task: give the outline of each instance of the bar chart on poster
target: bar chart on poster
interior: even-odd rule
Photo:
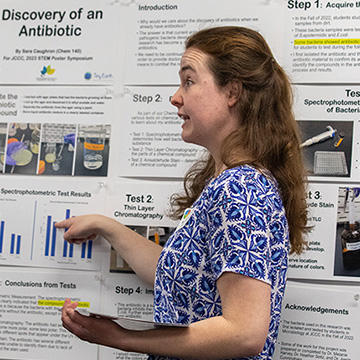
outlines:
[[[37,206],[36,213],[35,234],[34,245],[31,257],[34,261],[40,265],[47,266],[52,266],[73,267],[93,270],[97,268],[97,258],[98,252],[93,252],[93,242],[91,241],[77,245],[71,244],[63,239],[64,231],[55,227],[55,223],[60,221],[77,215],[81,215],[87,213],[87,204],[69,204],[58,202],[55,207],[52,201],[50,202],[39,202]]]
[[[13,199],[13,201],[6,201],[6,211],[1,211],[0,216],[0,264],[9,263],[20,264],[24,263],[31,252],[31,247],[32,235],[31,230],[33,227],[33,216],[29,216],[34,213],[33,204],[27,203],[19,203],[18,199]]]
[[[55,257],[58,253],[62,254],[62,257],[65,258],[73,259],[74,255],[74,244],[70,244],[66,241],[62,239],[61,240],[57,239],[59,231],[58,232],[55,226],[55,221],[52,221],[52,216],[48,214],[47,219],[45,239],[45,245],[44,256],[48,258],[51,257]],[[81,256],[80,254],[81,259],[92,259],[92,240],[87,243],[83,243],[80,250]],[[68,208],[66,211],[67,216],[66,219],[69,219],[68,214],[70,214],[70,210]]]
[[[10,187],[10,183],[2,188],[2,193],[6,195],[1,198],[1,202],[6,202],[6,211],[0,212],[0,264],[7,265],[11,264],[90,270],[96,270],[100,269],[101,241],[91,241],[80,244],[70,244],[64,240],[64,229],[55,228],[55,223],[71,217],[87,214],[94,208],[101,207],[99,197],[91,187],[86,191],[77,191],[75,184],[70,185],[72,189],[64,188],[64,184],[53,182],[53,187],[44,190],[30,189],[24,190],[14,187]],[[83,184],[79,186],[83,189],[87,186]]]

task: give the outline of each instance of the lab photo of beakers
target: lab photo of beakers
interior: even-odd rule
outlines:
[[[38,165],[37,174],[50,175],[60,175],[64,176],[73,174],[74,161],[76,134],[76,125],[72,124],[54,124],[46,123],[42,125],[40,152],[40,157]]]
[[[110,273],[123,273],[125,272],[130,273],[134,273],[134,272],[130,266],[116,251],[113,247],[111,247],[110,258],[110,265],[109,269]],[[148,234],[148,228],[145,224],[144,226],[138,225],[133,226],[129,225],[126,226],[143,237],[147,238]]]
[[[4,160],[2,157],[2,162],[5,167],[5,173],[25,174],[29,175],[36,174],[38,159],[40,138],[41,124],[31,123],[9,123],[7,129],[6,152],[4,155]]]
[[[301,146],[307,171],[309,176],[332,177],[351,177],[351,172],[352,146],[353,140],[353,121],[312,121],[298,120],[301,136]]]
[[[111,125],[107,124],[98,124],[94,125],[78,125],[78,133],[76,145],[76,155],[74,176],[107,176],[108,170]]]

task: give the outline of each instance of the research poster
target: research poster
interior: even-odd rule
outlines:
[[[278,339],[275,349],[274,360],[287,359],[285,360],[336,359],[353,360],[358,359],[358,347],[360,330],[358,321],[359,315],[360,288],[356,286],[339,286],[333,285],[329,286],[288,282],[283,303],[282,317]]]
[[[62,327],[60,311],[66,297],[79,302],[79,308],[87,309],[91,307],[98,308],[100,304],[100,276],[92,274],[68,274],[63,272],[49,273],[24,270],[0,270],[0,347],[1,359],[33,359],[46,360],[50,358],[58,360],[65,359],[78,359],[80,355],[91,360],[97,360],[97,347],[81,341]]]
[[[54,223],[75,216],[93,213],[95,208],[97,212],[104,213],[105,190],[102,183],[81,181],[68,183],[58,180],[47,181],[38,179],[24,183],[20,178],[3,177],[1,181],[0,214],[0,265],[32,266],[63,269],[84,270],[101,270],[101,254],[109,249],[99,241],[91,241],[77,245],[68,243],[63,239],[64,229],[57,229]]]
[[[186,38],[197,30],[220,25],[244,26],[259,31],[268,42],[278,63],[284,67],[292,82],[295,96],[294,113],[300,129],[301,144],[309,181],[307,192],[308,222],[311,228],[307,238],[309,246],[302,255],[290,255],[287,287],[283,304],[283,313],[275,359],[335,359],[354,360],[358,359],[360,282],[360,90],[357,70],[360,65],[360,1],[326,0],[223,0],[172,1],[116,0],[106,2],[102,0],[50,2],[44,1],[3,0],[0,12],[0,205],[0,359],[41,359],[144,360],[147,355],[131,354],[82,342],[62,328],[59,311],[66,297],[79,301],[81,309],[138,320],[153,320],[153,288],[139,279],[131,268],[103,238],[73,246],[63,240],[64,231],[53,225],[63,219],[86,214],[97,213],[109,216],[163,247],[179,223],[170,217],[170,197],[183,189],[183,178],[189,168],[205,154],[203,148],[181,141],[182,121],[170,100],[180,84],[178,72]]]
[[[177,221],[170,219],[170,201],[172,194],[183,193],[183,185],[182,181],[163,181],[133,180],[123,179],[116,182],[108,191],[109,201],[107,201],[106,214],[124,224],[143,225],[156,222],[160,225],[177,226]]]
[[[331,279],[333,275],[334,258],[336,235],[338,193],[338,187],[334,185],[314,184],[309,185],[307,201],[308,209],[308,224],[311,228],[307,237],[308,247],[302,255],[290,255],[288,276],[291,278],[313,278]]]
[[[122,156],[119,160],[119,175],[124,176],[173,178],[183,178],[186,172],[194,162],[202,157],[204,153],[203,148],[195,145],[186,143],[182,140],[181,135],[183,120],[177,116],[178,109],[170,103],[171,96],[176,92],[177,87],[126,87],[123,99],[122,123],[121,130],[118,135],[118,147]]]
[[[80,1],[62,1],[61,4],[48,2],[43,0],[35,2],[2,0],[0,23],[0,36],[2,45],[0,51],[0,84],[31,84],[36,85],[81,84],[85,85],[113,84],[115,77],[115,57],[111,55],[117,45],[116,41],[118,28],[117,16],[120,6],[118,2],[107,2],[96,0],[91,0],[84,3]]]
[[[307,201],[308,207],[308,223],[310,230],[307,238],[308,246],[302,255],[290,255],[288,276],[292,279],[304,279],[333,280],[352,282],[359,282],[360,276],[360,233],[359,229],[360,213],[360,189],[359,184],[344,184],[340,185],[330,184],[313,183],[309,185]]]
[[[106,177],[111,167],[110,160],[113,101],[112,93],[108,87],[66,87],[60,86],[51,88],[30,86],[26,87],[2,86],[0,90],[0,174],[67,176],[93,176]]]
[[[295,85],[294,89],[295,97],[294,110],[301,132],[301,144],[308,175],[310,180],[336,182],[360,181],[359,161],[360,157],[360,131],[359,127],[360,103],[360,87],[352,85],[319,86],[305,85]]]
[[[99,311],[104,314],[137,320],[153,321],[153,288],[143,282],[135,274],[129,274],[124,273],[105,277],[103,285],[102,296],[104,300],[100,309],[94,308],[94,311]],[[99,360],[134,360],[147,359],[147,355],[132,353],[127,353],[114,349],[103,347],[99,347]],[[132,322],[128,328],[132,329],[137,327],[136,322]]]
[[[95,122],[103,116],[110,119],[112,108],[112,88],[107,86],[99,87],[81,86],[83,87],[75,86],[71,87],[67,86],[46,87],[30,86],[0,86],[0,117],[1,121],[18,123],[23,122],[61,122],[65,119],[69,122],[77,123],[80,122]]]
[[[357,83],[358,81],[354,73],[357,73],[360,65],[360,30],[359,26],[360,14],[360,2],[353,0],[349,1],[335,0],[331,1],[325,0],[302,1],[294,0],[283,1],[286,6],[286,13],[287,21],[285,25],[287,31],[283,31],[285,56],[283,64],[290,74],[294,82],[305,83]]]
[[[282,1],[243,0],[240,2],[236,0],[228,0],[220,4],[215,0],[182,1],[170,2],[162,0],[152,3],[142,0],[132,4],[129,8],[128,24],[126,34],[126,43],[127,53],[125,61],[125,68],[124,85],[130,85],[157,84],[166,85],[179,83],[178,74],[180,58],[184,50],[184,42],[191,33],[204,28],[225,25],[232,25],[249,27],[262,32],[268,41],[277,59],[282,61],[283,47],[282,29],[284,25],[285,15],[285,8]]]
[[[106,209],[106,215],[122,223],[151,241],[163,246],[178,225],[179,221],[171,218],[170,212],[171,210],[170,201],[171,195],[183,192],[183,185],[181,181],[154,181],[134,180],[130,181],[125,179],[115,183],[108,191],[108,199]],[[110,258],[110,264],[109,269],[111,273],[120,273],[133,272],[131,268],[112,247]]]

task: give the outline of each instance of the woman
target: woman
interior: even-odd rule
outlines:
[[[265,40],[255,31],[238,27],[220,27],[200,31],[188,38],[180,66],[180,86],[171,101],[184,121],[182,127],[182,140],[206,147],[209,158],[196,164],[185,178],[185,195],[177,195],[173,200],[175,216],[185,212],[180,224],[163,249],[112,219],[97,215],[71,218],[56,225],[68,229],[63,237],[70,242],[82,242],[100,235],[107,239],[142,279],[155,286],[154,308],[156,321],[189,324],[187,328],[164,328],[139,332],[127,330],[110,321],[84,317],[74,311],[77,304],[66,300],[62,317],[64,326],[83,340],[128,351],[152,354],[155,359],[172,358],[220,359],[233,358],[271,359],[278,331],[282,299],[284,293],[289,250],[300,254],[305,244],[303,237],[306,231],[305,173],[299,148],[298,130],[291,110],[291,89],[283,70],[276,62]]]

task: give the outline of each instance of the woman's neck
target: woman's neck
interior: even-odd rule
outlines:
[[[215,178],[220,175],[223,171],[227,169],[227,166],[222,162],[215,162],[215,171],[214,176]]]

